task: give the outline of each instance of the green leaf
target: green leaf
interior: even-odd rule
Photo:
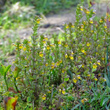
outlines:
[[[27,97],[27,102],[31,102],[31,97]]]
[[[106,98],[102,101],[101,106],[103,106],[107,101],[108,103],[109,98]]]
[[[5,75],[6,75],[11,66],[12,65],[8,65],[5,70]]]
[[[105,73],[105,77],[106,81],[108,87],[110,87],[110,81]]]
[[[64,81],[68,81],[69,79],[70,78],[65,78]]]
[[[77,108],[79,108],[77,107],[81,105],[81,103],[78,104],[70,110],[75,110]]]
[[[4,75],[5,73],[5,69],[4,65],[0,64],[0,71],[1,75],[5,76]]]

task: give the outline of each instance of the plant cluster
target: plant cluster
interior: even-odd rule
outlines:
[[[110,108],[110,103],[109,105],[110,97],[110,80],[109,75],[110,77],[109,68],[109,41],[110,31],[108,27],[106,22],[109,18],[109,12],[106,17],[101,17],[96,23],[92,17],[95,13],[93,10],[85,9],[82,5],[78,5],[76,12],[76,20],[74,24],[70,23],[64,25],[64,32],[59,36],[54,34],[50,37],[43,35],[38,35],[39,24],[41,19],[38,17],[35,18],[33,29],[33,33],[30,41],[26,39],[21,43],[19,41],[14,44],[16,48],[16,58],[14,62],[15,68],[13,71],[9,70],[10,66],[6,67],[2,65],[0,66],[1,70],[0,72],[5,82],[1,81],[1,87],[0,92],[4,96],[18,96],[18,104],[16,107],[18,110],[23,109],[29,110],[33,109],[54,110],[81,110],[94,109],[98,110],[100,109],[104,110]],[[86,20],[82,20],[83,14],[84,12],[86,16]],[[2,102],[2,97],[1,100]]]

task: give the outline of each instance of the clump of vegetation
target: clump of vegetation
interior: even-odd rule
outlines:
[[[15,45],[16,49],[16,58],[14,62],[15,68],[13,71],[10,68],[10,66],[6,67],[2,65],[0,66],[1,70],[0,72],[2,76],[0,79],[1,81],[1,87],[0,92],[2,96],[13,97],[17,96],[18,104],[16,107],[18,110],[23,109],[35,109],[52,110],[50,109],[60,110],[73,109],[71,110],[88,109],[107,109],[110,107],[109,103],[110,97],[109,98],[110,90],[110,82],[109,75],[110,77],[109,68],[109,53],[108,55],[110,49],[109,44],[109,36],[110,32],[107,26],[106,22],[109,17],[109,12],[106,17],[107,18],[102,17],[99,21],[95,22],[91,17],[96,13],[92,10],[86,9],[81,5],[78,5],[76,12],[76,20],[74,24],[70,23],[64,25],[64,32],[60,36],[56,35],[52,35],[49,39],[46,35],[38,35],[37,29],[39,28],[40,18],[36,17],[34,21],[33,33],[30,41],[26,39],[22,42],[17,41]],[[86,14],[86,20],[82,20],[82,12]],[[1,97],[1,101],[4,99]]]

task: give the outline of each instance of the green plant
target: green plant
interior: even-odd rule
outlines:
[[[109,108],[109,99],[110,101],[109,93],[110,95],[109,88],[109,82],[106,75],[110,76],[109,75],[108,65],[109,59],[108,60],[109,55],[108,53],[110,49],[109,44],[109,34],[110,36],[109,28],[107,28],[106,20],[109,19],[103,17],[95,22],[92,17],[95,13],[93,10],[85,9],[82,5],[78,4],[76,12],[76,20],[74,24],[70,23],[64,25],[64,32],[60,36],[53,34],[51,38],[44,35],[38,35],[38,31],[40,19],[37,15],[34,21],[33,33],[30,41],[26,39],[23,42],[17,41],[15,45],[16,49],[16,58],[14,62],[15,67],[14,71],[11,71],[9,75],[7,75],[10,81],[15,87],[15,91],[9,92],[11,91],[3,92],[4,95],[10,95],[14,96],[16,94],[19,96],[18,101],[19,105],[15,107],[18,109],[42,109],[46,110],[57,109],[66,110],[73,109],[71,110],[99,109],[104,109]],[[86,20],[83,20],[83,12],[86,16]],[[7,85],[11,87],[13,85]]]

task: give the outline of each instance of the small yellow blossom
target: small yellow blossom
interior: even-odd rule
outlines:
[[[73,25],[70,27],[74,28],[76,26]]]
[[[62,73],[64,73],[65,72],[63,68]]]
[[[97,63],[99,65],[101,65],[99,60]]]
[[[79,76],[78,74],[77,78],[81,80],[80,74]]]
[[[40,19],[37,19],[36,23],[37,21],[38,25],[40,23]]]
[[[40,73],[43,75],[44,73],[45,72]]]
[[[92,33],[95,31],[91,30],[91,34]]]
[[[105,81],[106,81],[105,77],[104,80]]]
[[[67,24],[66,26],[67,30],[69,27]]]
[[[88,41],[87,44],[88,48],[90,45],[90,43]]]
[[[80,5],[80,10],[83,11],[83,7],[81,6]]]
[[[62,60],[60,60],[59,63],[62,63]]]
[[[89,14],[91,12],[88,10],[86,10],[86,14]]]
[[[67,43],[63,46],[68,47],[68,44]]]
[[[73,56],[69,56],[70,59],[73,60],[74,60]]]
[[[42,100],[46,100],[46,95],[45,93],[42,97]]]
[[[73,82],[76,83],[77,83],[77,81],[74,77]]]
[[[93,69],[96,69],[97,67],[97,65],[95,64],[93,64]]]
[[[23,45],[19,45],[19,48],[22,49],[23,47]]]
[[[101,18],[99,22],[102,23],[103,21]]]
[[[43,41],[44,44],[46,44],[45,38]]]
[[[81,100],[81,102],[83,105],[86,100],[87,102],[87,98],[85,98]]]
[[[50,89],[48,92],[49,93],[51,93]]]
[[[59,92],[61,92],[61,89],[59,89]]]
[[[60,39],[58,42],[59,46],[61,43]]]
[[[102,60],[104,60],[104,57],[102,57]]]
[[[43,53],[41,51],[39,54],[40,57],[43,57]]]
[[[84,68],[84,64],[82,64],[82,68]]]
[[[93,24],[93,20],[91,19],[90,18],[90,23]]]
[[[84,49],[80,49],[82,50],[80,51],[86,55],[86,51]]]
[[[47,44],[47,50],[51,49],[50,48],[49,44],[48,46]]]
[[[96,81],[99,79],[95,78],[93,79]]]
[[[71,54],[74,55],[73,51],[72,50]]]
[[[47,36],[46,38],[45,36],[45,40],[48,40]]]
[[[23,51],[26,51],[26,47],[25,48],[24,46]]]
[[[82,28],[79,30],[84,31],[84,28]]]
[[[68,55],[66,53],[65,58],[68,58]]]
[[[58,62],[55,64],[58,66],[61,64]]]
[[[56,63],[52,62],[51,68],[54,69],[55,65],[55,64]]]
[[[106,24],[104,27],[105,28],[107,28]]]
[[[46,63],[45,66],[48,66],[48,63]]]
[[[87,74],[88,77],[90,77],[90,74]]]
[[[99,72],[98,76],[100,77],[101,75]]]
[[[62,94],[65,94],[66,93],[64,88],[62,91]]]

